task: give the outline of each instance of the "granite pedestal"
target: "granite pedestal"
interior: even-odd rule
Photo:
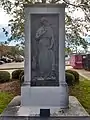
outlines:
[[[30,88],[29,86],[25,87],[27,86],[23,86],[21,89],[22,94],[21,97],[21,105],[24,106],[31,106],[36,107],[34,106],[38,107],[36,106],[49,107],[47,106],[57,107],[66,108],[66,105],[68,108],[67,103],[68,105],[68,101],[65,100],[69,99],[67,97],[69,96],[66,96],[67,89],[64,88],[66,87],[61,86],[57,87],[59,86],[55,87],[57,86],[53,87],[52,86],[50,87],[44,87],[46,86],[40,87],[32,87]]]

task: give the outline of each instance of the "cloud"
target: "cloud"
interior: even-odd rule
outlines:
[[[4,11],[1,7],[0,9],[0,26],[3,25],[8,25],[9,19],[10,21],[10,16],[4,12]]]
[[[7,38],[4,33],[2,29],[2,26],[0,26],[0,42],[3,42],[7,40]]]
[[[90,44],[90,36],[86,36],[88,37],[85,37],[85,41],[86,39]]]
[[[9,46],[15,46],[16,44],[20,44],[20,42],[16,42],[12,41],[9,43]]]
[[[0,42],[4,42],[7,41],[8,37],[5,36],[5,33],[4,33],[2,28],[5,28],[9,33],[10,36],[10,29],[6,24],[2,24],[1,26],[0,24]],[[17,42],[11,41],[9,44],[9,46],[15,46],[15,45],[20,43],[21,42]]]
[[[4,33],[2,28],[5,28],[9,33],[9,37],[11,34],[10,27],[8,27],[8,25],[9,21],[12,17],[4,12],[4,11],[1,7],[0,5],[0,42],[2,42],[7,41],[8,37],[5,36],[5,33]],[[16,44],[20,44],[20,42],[16,42],[12,41],[8,44],[11,46],[15,46]],[[9,0],[13,3],[16,1],[14,0]]]
[[[10,28],[8,26],[4,25],[0,25],[0,42],[3,42],[7,40],[9,38],[5,36],[5,33],[4,33],[2,28],[5,28],[8,32],[10,37]]]
[[[10,28],[8,27],[8,23],[10,19],[10,16],[4,12],[4,11],[0,6],[0,42],[6,41],[7,39],[7,37],[6,37],[4,32],[3,32],[2,28],[5,28],[9,33],[10,36]]]

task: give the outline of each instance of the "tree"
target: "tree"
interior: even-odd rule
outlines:
[[[75,51],[75,53],[78,53],[78,47],[82,47],[86,52],[89,44],[87,41],[88,40],[84,40],[86,39],[80,37],[77,33],[73,34],[72,32],[72,36],[69,32],[66,36],[66,42],[65,40],[66,46],[66,48],[70,49],[72,52]]]
[[[70,55],[72,52],[72,50],[70,48],[66,47],[65,49],[65,53],[66,55]]]
[[[0,43],[0,58],[5,55],[5,57],[10,50],[10,47],[4,44],[5,43]]]
[[[51,3],[56,3],[54,4],[61,2],[65,3],[67,5],[66,10],[66,21],[65,19],[66,25],[66,35],[67,37],[70,36],[69,40],[70,40],[69,44],[72,45],[72,43],[76,46],[80,44],[80,45],[84,46],[82,45],[88,45],[88,43],[86,44],[82,44],[86,42],[87,41],[84,41],[80,35],[83,31],[82,32],[82,28],[85,28],[88,32],[90,29],[90,4],[89,0],[74,0],[72,3],[72,0],[48,0],[50,1],[46,0],[41,0],[42,3],[50,2]],[[9,22],[8,26],[12,27],[11,28],[11,37],[7,40],[10,41],[12,40],[19,41],[23,42],[24,40],[24,9],[23,4],[27,4],[30,3],[35,4],[35,2],[41,2],[38,0],[14,0],[16,1],[12,3],[10,0],[1,0],[1,4],[3,8],[8,14],[12,15],[12,19]],[[78,11],[80,10],[84,12],[84,16],[86,17],[82,18],[84,19],[78,18],[77,19],[72,16],[72,15],[76,10]],[[8,35],[7,31],[3,31],[7,34],[5,35]],[[68,33],[69,30],[69,35]]]
[[[12,56],[15,57],[16,55],[20,55],[24,56],[24,49],[20,48],[17,44],[16,46],[12,46],[10,47],[10,51],[7,52],[7,54]]]

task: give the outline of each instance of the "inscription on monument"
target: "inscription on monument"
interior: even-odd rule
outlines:
[[[40,84],[37,83],[42,83],[47,86],[48,83],[48,86],[50,81],[50,87],[51,86],[55,84],[51,84],[51,82],[59,82],[58,77],[58,69],[59,63],[58,53],[59,45],[58,47],[59,33],[58,25],[59,19],[58,14],[53,14],[55,15],[49,14],[31,14],[31,60],[32,60],[31,64],[32,68],[31,67],[32,75],[31,73],[32,79],[32,81],[31,81],[33,85],[36,84],[36,86]]]

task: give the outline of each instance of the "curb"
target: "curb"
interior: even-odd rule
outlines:
[[[8,70],[19,69],[24,69],[24,67],[20,67],[22,68],[1,68],[0,70]]]
[[[90,80],[90,78],[89,78],[86,76],[80,73],[78,74],[80,75],[85,78],[85,79]]]
[[[84,73],[78,72],[80,71],[73,69],[79,73],[79,75],[80,75],[85,78],[85,79],[90,80],[90,78],[85,75],[82,74]]]

